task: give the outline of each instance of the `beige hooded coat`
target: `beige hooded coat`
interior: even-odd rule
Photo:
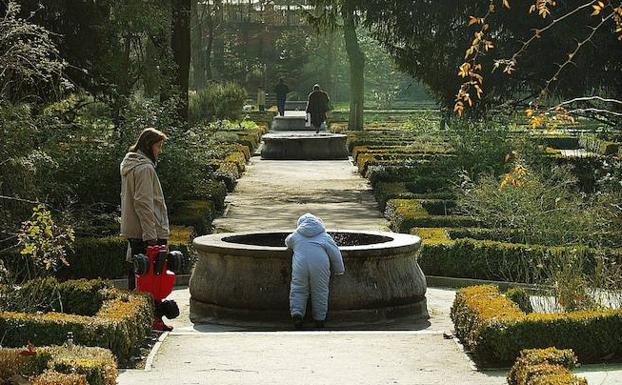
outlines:
[[[121,235],[128,239],[132,238],[145,240],[169,239],[169,223],[166,204],[161,186],[155,170],[155,165],[143,152],[128,152],[120,165],[122,183],[121,194]]]

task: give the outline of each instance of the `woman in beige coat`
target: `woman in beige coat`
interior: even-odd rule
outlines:
[[[148,245],[166,244],[169,237],[169,224],[166,204],[163,193],[155,168],[157,160],[161,152],[163,143],[167,138],[165,134],[153,128],[144,129],[135,144],[131,147],[120,165],[120,170],[122,183],[121,190],[121,235],[128,240],[128,247],[127,260],[131,263],[131,256],[140,253],[145,253]],[[135,289],[135,278],[133,268],[131,265],[128,271],[128,288],[131,290]]]

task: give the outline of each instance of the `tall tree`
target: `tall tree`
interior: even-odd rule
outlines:
[[[178,111],[178,115],[183,121],[187,121],[188,115],[188,102],[189,74],[191,58],[191,0],[173,0],[172,5],[172,25],[171,46],[173,55],[173,59],[176,65],[175,85],[177,88],[179,98]]]
[[[356,34],[357,20],[357,16],[353,7],[346,0],[341,7],[341,13],[343,20],[343,29],[345,44],[350,66],[350,102],[349,125],[349,130],[362,130],[364,121],[364,97],[365,93],[364,86],[364,78],[365,56],[361,48]]]
[[[389,0],[357,0],[357,6],[364,16],[364,22],[378,40],[389,50],[401,69],[425,83],[445,108],[453,109],[457,93],[464,81],[457,72],[465,62],[465,54],[477,36],[479,44],[476,64],[482,65],[478,75],[484,76],[482,100],[472,97],[475,108],[468,112],[479,115],[498,105],[521,107],[539,97],[542,90],[546,88],[548,97],[554,100],[562,100],[579,96],[599,94],[619,99],[622,94],[622,48],[617,34],[613,33],[617,27],[614,10],[619,8],[620,0],[606,1],[606,13],[590,16],[594,11],[592,3],[580,0],[568,0],[550,8],[546,18],[538,17],[539,6],[553,3],[546,1],[509,2],[511,8],[502,10],[504,0],[450,1]],[[502,72],[517,52],[521,53],[517,65],[511,68],[512,76],[508,76]],[[559,73],[560,67],[586,37],[590,37],[588,44],[583,44],[580,50]],[[528,51],[521,49],[526,41],[531,41]],[[481,35],[474,36],[483,27],[488,29]],[[491,5],[500,10],[489,14]],[[473,97],[478,91],[474,88],[470,93]],[[479,21],[488,14],[485,23]],[[537,12],[529,12],[533,5]],[[484,41],[491,41],[493,49]],[[539,33],[534,39],[534,31]],[[510,61],[498,60],[506,58]]]
[[[339,28],[343,28],[344,39],[350,67],[350,77],[351,81],[350,92],[349,130],[362,130],[364,123],[364,98],[365,94],[364,85],[364,76],[365,56],[360,46],[356,32],[360,15],[357,11],[357,1],[353,0],[312,0],[311,2],[315,8],[315,13],[310,16],[310,21],[320,32],[333,31]]]
[[[192,63],[194,88],[199,89],[204,87],[207,81],[213,79],[212,68],[212,59],[215,37],[218,32],[222,22],[223,0],[213,0],[211,1],[193,0],[192,25]]]

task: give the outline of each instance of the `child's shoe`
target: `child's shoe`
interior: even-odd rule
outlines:
[[[291,316],[294,324],[295,329],[299,330],[302,329],[303,325],[303,319],[302,315],[298,314],[295,314]]]

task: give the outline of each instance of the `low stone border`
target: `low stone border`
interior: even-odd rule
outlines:
[[[502,290],[506,290],[513,287],[519,287],[531,292],[538,292],[542,291],[542,286],[533,285],[531,284],[503,281],[484,280],[480,279],[447,277],[443,276],[426,275],[427,287],[451,288],[458,289],[460,288],[479,285],[493,285],[498,287]]]

